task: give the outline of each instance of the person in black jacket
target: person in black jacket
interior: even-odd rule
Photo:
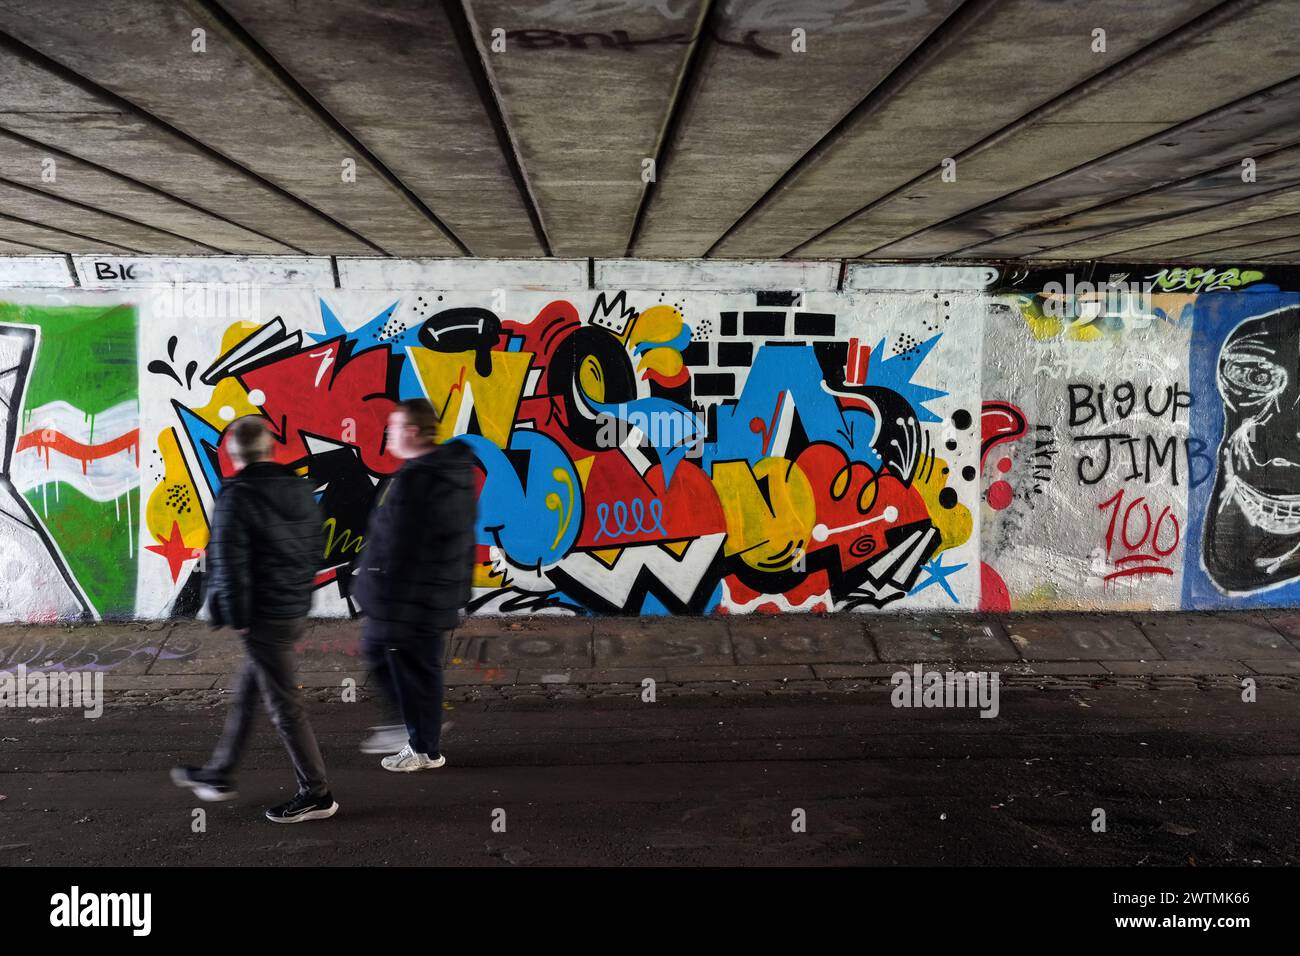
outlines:
[[[249,415],[230,424],[225,445],[238,474],[225,482],[217,498],[208,555],[208,605],[212,627],[230,626],[240,634],[246,652],[224,731],[206,767],[176,767],[171,774],[176,785],[193,789],[202,800],[228,800],[237,795],[230,779],[247,742],[259,694],[291,759],[299,788],[292,800],[267,810],[266,817],[276,823],[294,823],[330,817],[339,809],[328,788],[321,751],[296,691],[292,654],[310,607],[315,574],[325,559],[321,512],[309,483],[272,459],[273,439],[263,419]]]
[[[446,761],[440,750],[441,719],[445,686],[443,668],[450,633],[459,622],[460,611],[470,598],[476,525],[475,458],[470,448],[461,442],[436,443],[438,416],[426,399],[399,402],[389,417],[387,432],[388,451],[405,461],[377,492],[361,550],[354,562],[353,593],[365,617],[362,645],[371,670],[401,714],[407,741],[400,751],[380,761],[386,770],[405,772],[442,767]]]

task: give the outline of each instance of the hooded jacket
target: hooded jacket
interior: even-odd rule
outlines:
[[[310,609],[315,574],[324,563],[325,538],[322,526],[323,517],[309,482],[295,475],[290,469],[272,462],[254,462],[224,484],[216,500],[212,535],[208,550],[208,589],[209,611],[213,625],[247,629],[256,620],[302,618]]]
[[[457,626],[460,610],[470,599],[476,536],[477,506],[475,484],[475,457],[467,444],[452,440],[419,457],[407,460],[378,490],[369,518],[362,549],[354,561],[353,593],[363,612],[374,620],[403,625],[419,625],[443,631]]]

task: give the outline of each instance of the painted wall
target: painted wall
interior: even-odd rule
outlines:
[[[1300,297],[1257,273],[1161,273],[1150,298],[1100,300],[1057,294],[1042,275],[995,276],[971,289],[788,294],[643,291],[498,292],[293,290],[217,285],[96,293],[8,292],[0,315],[0,621],[191,616],[199,607],[212,501],[229,469],[221,432],[237,415],[264,414],[279,437],[277,459],[311,477],[327,520],[329,568],[318,578],[317,613],[349,614],[333,576],[360,546],[375,485],[398,466],[383,444],[383,425],[395,399],[425,395],[444,413],[445,437],[470,443],[482,466],[476,613],[742,613],[775,611],[1157,609],[1300,604]]]

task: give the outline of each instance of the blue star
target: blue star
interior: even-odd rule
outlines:
[[[966,568],[967,564],[948,566],[943,565],[943,556],[942,552],[932,559],[923,569],[929,576],[912,590],[910,594],[914,595],[934,584],[941,586],[955,604],[960,602],[946,579],[953,574]]]
[[[925,403],[947,395],[945,391],[930,388],[911,382],[912,377],[942,336],[938,334],[902,353],[885,359],[885,338],[881,339],[871,351],[865,380],[866,384],[888,388],[898,393],[913,407],[920,422],[938,422],[942,420],[926,407]]]
[[[401,369],[398,390],[400,398],[426,397],[412,363],[406,353],[408,347],[419,345],[419,333],[423,323],[408,325],[394,316],[399,303],[395,302],[356,330],[349,332],[326,302],[321,298],[320,306],[324,331],[320,333],[308,332],[308,336],[318,343],[341,337],[355,343],[358,352],[381,346],[389,346],[390,353],[401,357]]]

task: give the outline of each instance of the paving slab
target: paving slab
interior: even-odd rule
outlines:
[[[1161,654],[1138,627],[1128,618],[1114,615],[1080,614],[1018,617],[1006,619],[1005,625],[1011,639],[1024,659],[1039,661],[1092,661],[1109,659],[1128,660],[1160,659]]]
[[[670,682],[719,681],[759,681],[812,680],[815,675],[810,665],[737,665],[726,666],[687,665],[667,667],[668,678]]]
[[[664,682],[669,679],[667,670],[662,667],[648,666],[646,667],[551,669],[520,668],[517,675],[518,682],[522,684],[541,683],[602,684],[630,684],[639,686],[644,679],[650,678],[658,682]]]
[[[551,667],[564,668],[592,666],[592,625],[589,619],[572,618],[549,622],[544,626],[525,627],[518,630],[506,629],[492,635],[471,632],[464,634],[459,630],[453,635],[449,649],[451,658],[486,665],[512,665],[526,667]]]
[[[1175,613],[1139,616],[1135,619],[1164,657],[1173,660],[1200,660],[1300,658],[1300,652],[1262,616],[1250,614],[1194,614]]]
[[[680,665],[733,665],[735,660],[726,622],[718,619],[657,617],[637,619],[599,618],[594,625],[594,650],[596,667],[623,667],[641,664]]]
[[[783,664],[874,661],[878,659],[865,633],[864,624],[860,615],[747,615],[729,617],[726,622],[738,664]]]
[[[1027,661],[1007,666],[1003,671],[1009,675],[1042,676],[1105,676],[1111,673],[1100,661]]]
[[[881,660],[892,662],[943,661],[957,660],[971,662],[1020,660],[1015,647],[1002,633],[998,622],[977,617],[967,619],[951,618],[888,620],[873,620],[867,623],[867,630],[873,638]]]
[[[161,675],[108,673],[105,678],[104,691],[205,689],[214,687],[222,675],[212,674],[177,674]]]
[[[822,664],[813,664],[812,669],[818,678],[828,680],[890,677],[902,669],[898,664],[880,662],[882,663],[852,664],[840,664],[836,663]]]
[[[1216,674],[1248,675],[1252,670],[1242,661],[1197,659],[1193,660],[1123,661],[1105,661],[1101,662],[1113,673],[1119,675],[1183,675],[1192,676]]]
[[[30,670],[100,670],[125,674],[143,674],[158,654],[172,625],[161,622],[151,623],[91,624],[73,626],[17,627],[0,628],[0,669],[24,665]]]
[[[1267,675],[1300,675],[1300,660],[1283,659],[1263,660],[1248,660],[1243,662],[1257,673]]]

